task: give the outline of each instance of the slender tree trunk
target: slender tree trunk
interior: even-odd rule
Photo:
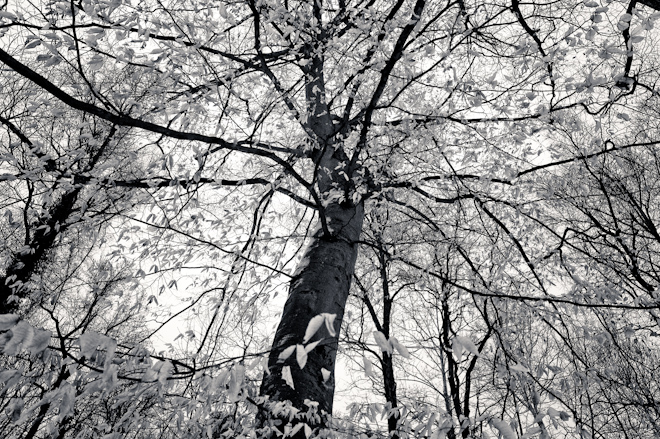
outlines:
[[[383,353],[382,365],[383,369],[383,378],[386,402],[387,401],[391,409],[396,409],[398,406],[397,394],[396,389],[397,388],[396,381],[394,374],[393,357],[384,351]],[[391,415],[388,418],[388,431],[391,439],[399,439],[398,430],[398,422],[399,416],[397,411],[393,410]]]
[[[388,431],[390,439],[399,439],[398,428],[399,413],[395,410],[398,406],[397,391],[397,385],[394,373],[393,355],[383,352],[382,357],[381,364],[383,372],[383,379],[385,398],[392,411],[388,418]],[[382,332],[389,341],[391,335],[392,309],[393,299],[390,293],[388,272],[387,268],[388,260],[385,252],[382,246],[378,253],[380,268],[380,273],[383,296],[383,317]],[[382,239],[379,234],[379,245],[384,246]]]
[[[325,236],[323,230],[318,230],[304,254],[297,273],[290,282],[289,293],[274,340],[268,363],[269,371],[264,375],[260,394],[267,395],[272,402],[291,401],[294,407],[305,412],[310,408],[305,401],[317,402],[319,412],[332,413],[335,380],[334,373],[339,334],[353,274],[358,250],[357,241],[361,232],[364,210],[362,202],[356,205],[332,203],[325,210],[328,227],[332,232],[332,236]],[[334,336],[323,326],[309,342],[320,341],[318,345],[309,352],[305,366],[301,369],[297,361],[295,352],[285,361],[279,360],[280,353],[288,347],[302,344],[309,320],[322,313],[334,314]],[[289,416],[270,413],[266,410],[260,414],[260,426],[266,426],[273,420],[280,420],[284,425],[289,422]],[[289,366],[295,389],[285,382],[282,372],[284,366]],[[305,420],[312,428],[325,425],[325,419]],[[300,430],[300,437],[304,437],[304,430]]]

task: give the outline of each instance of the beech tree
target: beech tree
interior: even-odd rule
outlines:
[[[632,428],[658,431],[650,416],[657,407],[657,387],[646,386],[643,399],[629,399],[644,383],[634,373],[652,376],[653,368],[641,356],[658,351],[652,342],[643,345],[628,366],[607,372],[615,391],[605,388],[603,347],[574,333],[604,334],[623,360],[633,351],[625,331],[640,335],[657,329],[656,223],[654,150],[659,135],[652,103],[657,99],[656,2],[382,1],[85,1],[6,2],[0,12],[0,58],[7,81],[2,90],[3,187],[12,192],[5,200],[5,251],[0,328],[6,356],[57,352],[60,374],[21,416],[24,394],[5,402],[19,432],[57,431],[60,437],[77,434],[75,401],[100,393],[99,401],[116,401],[104,410],[103,434],[168,435],[173,428],[157,414],[174,413],[178,429],[192,436],[324,436],[345,428],[331,419],[342,326],[347,344],[370,350],[380,366],[388,432],[392,435],[460,436],[550,434],[545,416],[566,434],[598,436],[602,424],[624,438]],[[444,401],[407,418],[401,401],[425,388],[400,384],[397,363],[427,360],[441,371]],[[61,267],[66,243],[80,263],[99,275],[61,296],[50,289],[55,272],[75,276]],[[145,353],[172,324],[185,321],[190,329],[166,340],[167,354]],[[271,302],[283,287],[289,292],[275,331],[266,330]],[[130,301],[115,297],[116,285],[131,285]],[[100,297],[116,317],[105,320],[96,308]],[[55,416],[50,403],[58,398],[72,403]],[[142,308],[168,298],[174,304],[162,311]],[[582,326],[568,320],[589,309]],[[69,383],[72,372],[75,363],[78,389]],[[371,321],[348,316],[347,307]],[[140,312],[154,321],[135,322]],[[75,320],[76,306],[88,317]],[[550,332],[530,341],[535,330]],[[441,406],[446,416],[430,417]],[[429,316],[413,315],[422,306]],[[621,407],[635,407],[620,417]]]

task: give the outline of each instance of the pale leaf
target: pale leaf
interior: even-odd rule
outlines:
[[[18,315],[14,314],[0,314],[0,331],[5,331],[10,329],[17,324],[17,323],[19,319]]]
[[[479,351],[477,347],[474,343],[469,337],[461,336],[456,336],[455,335],[454,340],[461,344],[465,350],[466,350],[470,353],[476,356],[479,356]]]
[[[21,321],[11,329],[12,337],[8,343],[4,346],[4,354],[9,355],[16,355],[21,347],[19,346],[27,347],[31,344],[34,333],[34,329],[26,321]]]
[[[290,357],[296,349],[296,345],[291,345],[285,349],[279,354],[278,359],[279,360],[283,361]]]
[[[290,368],[290,366],[284,366],[282,369],[282,377],[286,383],[288,385],[293,389],[295,390],[295,388]]]
[[[365,357],[363,357],[363,361],[365,373],[368,377],[375,377],[373,370],[373,366],[370,360]]]
[[[392,348],[390,344],[387,340],[382,332],[378,331],[374,331],[373,334],[375,340],[377,344],[380,348],[382,352],[386,352],[391,355],[392,351]]]
[[[405,346],[398,342],[398,340],[393,336],[391,337],[390,338],[390,343],[393,348],[402,356],[407,359],[409,359],[410,358],[410,354],[408,350]]]
[[[455,358],[457,362],[461,361],[463,355],[464,347],[460,342],[460,341],[455,338],[453,339],[452,340],[452,351]]]
[[[304,424],[303,423],[299,423],[295,425],[287,435],[292,437],[296,435],[295,434],[303,428]]]
[[[334,322],[336,318],[336,314],[322,313],[325,318],[325,322],[326,328],[330,336],[334,337],[337,335],[334,326]]]
[[[171,375],[171,371],[173,370],[173,366],[171,362],[169,361],[165,361],[160,367],[158,373],[158,381],[162,386],[166,385],[168,377]]]
[[[328,370],[324,368],[322,368],[321,371],[323,379],[324,383],[325,382],[330,378],[331,372]]]
[[[556,418],[560,416],[560,415],[559,411],[551,407],[549,407],[547,412],[550,417],[552,418]]]
[[[32,341],[28,349],[32,355],[36,355],[40,353],[45,350],[48,346],[51,338],[51,332],[47,330],[41,329],[36,329]]]
[[[303,343],[307,343],[313,336],[323,324],[326,319],[322,313],[313,317],[309,322],[306,329],[303,341]]]
[[[493,419],[491,422],[501,435],[503,439],[517,439],[516,435],[509,424],[502,420],[497,419]]]
[[[298,363],[300,368],[303,369],[307,361],[307,356],[308,358],[307,352],[304,346],[300,344],[299,343],[296,347],[296,359]]]
[[[242,364],[237,364],[231,371],[229,387],[228,392],[228,398],[231,402],[235,402],[239,400],[238,395],[243,385],[244,380],[245,376],[245,368]]]
[[[322,340],[318,340],[305,346],[305,351],[308,353],[316,347],[321,341]]]
[[[529,369],[519,364],[515,364],[511,366],[510,365],[510,369],[514,371],[525,373],[529,373]]]
[[[79,337],[80,355],[88,358],[92,357],[98,347],[105,348],[111,346],[115,342],[111,338],[93,331],[88,331],[83,334]]]

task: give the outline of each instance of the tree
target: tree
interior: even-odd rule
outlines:
[[[324,415],[332,412],[338,343],[361,245],[375,248],[382,295],[382,322],[369,311],[377,330],[391,344],[389,283],[422,301],[432,297],[442,314],[442,340],[452,400],[451,411],[461,424],[472,413],[470,379],[477,354],[462,366],[450,352],[466,335],[448,324],[452,315],[476,317],[478,353],[493,344],[491,370],[504,367],[503,380],[524,372],[534,355],[514,348],[521,341],[502,332],[530,313],[529,305],[595,307],[594,298],[575,290],[559,296],[548,287],[553,280],[574,281],[582,274],[568,260],[600,238],[581,231],[571,243],[569,222],[581,220],[574,209],[562,223],[550,213],[564,205],[550,196],[567,184],[566,168],[593,170],[593,163],[658,143],[653,121],[636,120],[633,111],[655,96],[657,61],[653,51],[655,3],[537,2],[336,1],[157,2],[103,2],[8,4],[2,13],[0,60],[19,84],[35,86],[45,115],[99,121],[98,137],[83,131],[68,148],[87,145],[90,134],[99,146],[123,132],[133,167],[126,176],[123,162],[96,162],[94,147],[77,166],[66,166],[68,158],[41,151],[14,120],[26,114],[5,115],[3,124],[22,144],[36,172],[68,178],[72,185],[24,226],[28,249],[13,251],[4,276],[19,281],[5,287],[2,312],[17,310],[7,298],[10,286],[16,299],[28,299],[21,291],[43,264],[56,241],[55,226],[71,216],[82,191],[105,184],[137,194],[130,209],[101,208],[132,221],[132,252],[161,271],[208,259],[215,288],[196,287],[190,307],[208,305],[190,339],[194,346],[180,377],[196,376],[214,363],[229,318],[237,329],[259,318],[250,308],[266,300],[272,286],[288,276],[288,293],[259,392],[244,383],[246,359],[255,354],[253,340],[241,340],[242,353],[224,353],[223,361],[232,361],[229,400],[248,397],[260,412],[257,427],[292,430],[301,437],[331,425]],[[590,268],[616,264],[618,279],[631,273],[652,298],[630,305],[635,309],[654,308],[653,257],[641,268],[619,240],[615,248],[624,262],[599,260],[598,251],[588,251]],[[396,207],[399,227],[409,227],[414,243],[364,234],[365,219],[381,208],[387,211]],[[392,264],[443,283],[424,295],[416,285],[404,286],[386,274]],[[31,213],[33,183],[20,168],[6,174],[5,181],[22,178],[26,186],[17,191],[25,213]],[[387,402],[396,406],[392,352],[381,355]],[[638,209],[634,193],[617,190],[616,198],[639,210],[646,231],[654,221],[646,208]],[[561,144],[554,139],[570,139],[597,128],[605,131],[605,140]],[[507,396],[524,387],[530,397],[517,402],[532,408],[533,382],[504,385]],[[624,296],[607,296],[606,306],[629,307]],[[596,225],[602,212],[590,205],[582,213]],[[615,131],[632,127],[631,118],[641,125],[628,137]],[[493,427],[506,437],[511,428],[491,419]],[[290,274],[291,256],[299,251],[298,269]],[[164,386],[168,377],[162,362],[157,372]],[[398,429],[396,416],[388,416],[390,432]],[[457,429],[466,437],[479,429]],[[102,206],[115,206],[103,196]],[[306,227],[312,217],[318,227]],[[294,410],[282,408],[290,400]]]

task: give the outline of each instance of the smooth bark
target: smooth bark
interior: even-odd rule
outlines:
[[[321,228],[316,232],[302,259],[298,271],[290,283],[289,293],[274,340],[268,363],[269,371],[264,376],[261,388],[261,395],[268,395],[271,402],[291,401],[292,406],[306,412],[310,406],[305,401],[317,402],[319,413],[332,414],[335,381],[334,374],[339,335],[358,250],[357,241],[361,232],[364,210],[362,203],[356,205],[332,203],[325,210],[328,228],[333,231],[332,236],[326,236]],[[279,357],[283,350],[302,343],[309,320],[322,313],[334,314],[334,336],[323,325],[308,344],[319,340],[318,345],[309,352],[304,368],[299,367],[295,352],[283,362]],[[279,419],[280,428],[291,420],[286,416],[279,416],[266,410],[261,415],[261,425],[265,426],[272,420]],[[295,389],[286,383],[282,376],[282,368],[289,365]],[[323,415],[318,419],[310,419],[306,422],[313,428],[325,425],[325,419]],[[323,369],[331,374],[324,380]]]

